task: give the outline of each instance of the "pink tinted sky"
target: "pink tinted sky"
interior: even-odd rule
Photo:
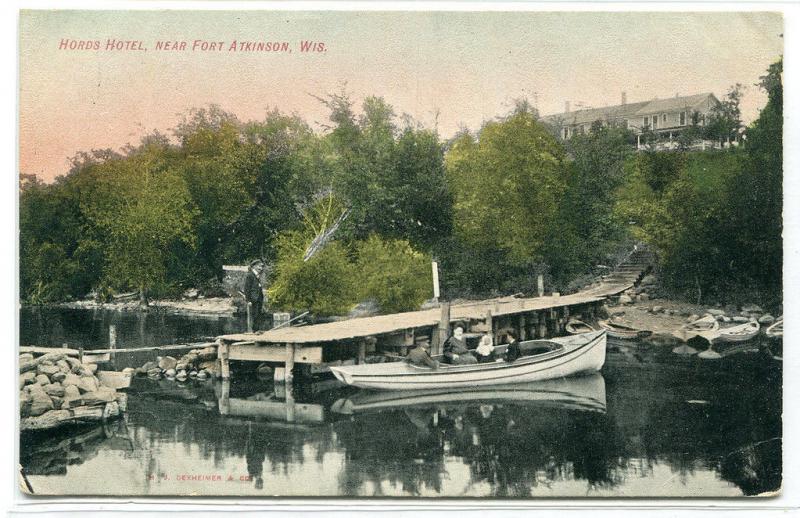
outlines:
[[[68,156],[95,148],[119,148],[154,129],[168,132],[188,109],[215,103],[245,120],[262,118],[268,109],[295,112],[317,127],[326,120],[326,110],[313,96],[339,90],[343,81],[356,101],[369,94],[381,95],[400,112],[432,127],[437,110],[439,131],[446,138],[463,125],[476,130],[483,121],[507,112],[515,99],[526,95],[545,114],[563,111],[564,101],[594,107],[617,104],[624,90],[629,102],[712,91],[720,98],[734,82],[750,85],[742,105],[746,121],[755,118],[766,98],[753,84],[782,53],[782,17],[774,13],[683,13],[403,12],[23,11],[20,21],[20,171],[50,180],[68,170]],[[140,41],[146,51],[59,50],[61,39],[98,40],[103,48],[109,38]],[[244,53],[227,51],[232,41],[289,41],[292,53]],[[225,50],[218,52],[191,51],[193,40],[223,41]],[[300,40],[324,41],[327,52],[304,54],[298,50]],[[187,51],[156,51],[157,40],[187,41]]]

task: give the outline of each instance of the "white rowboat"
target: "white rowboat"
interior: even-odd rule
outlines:
[[[783,317],[781,316],[771,325],[764,331],[766,335],[771,338],[783,338]]]
[[[545,340],[532,340],[519,343],[523,356],[512,362],[507,362],[501,359],[491,363],[460,365],[440,364],[438,369],[418,366],[403,362],[330,367],[335,376],[342,382],[356,387],[386,390],[420,390],[494,385],[540,381],[599,371],[605,362],[606,344],[606,331],[595,332]]]
[[[349,398],[337,400],[330,408],[334,413],[351,414],[415,407],[450,407],[462,405],[506,403],[606,413],[606,399],[605,382],[601,374],[595,373],[585,376],[580,376],[520,384],[497,385],[488,387],[478,387],[413,391],[388,391],[376,392],[362,391]]]
[[[717,342],[741,342],[749,340],[758,335],[760,330],[760,325],[756,321],[747,323],[731,327],[718,329],[718,337],[714,340]]]
[[[612,322],[608,320],[602,320],[597,323],[601,328],[607,331],[609,336],[618,339],[632,339],[645,338],[653,334],[651,331],[641,330],[636,329],[620,324]]]
[[[570,319],[565,326],[565,329],[568,333],[573,335],[595,331],[595,329],[589,324],[577,319]]]

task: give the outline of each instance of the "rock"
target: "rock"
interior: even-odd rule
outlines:
[[[774,323],[776,318],[769,314],[764,314],[762,317],[757,320],[759,324],[764,324],[768,325]]]
[[[184,291],[183,296],[184,298],[189,299],[194,299],[198,298],[199,294],[199,290],[195,288],[191,288]]]
[[[164,373],[165,376],[169,378],[173,378],[175,377],[177,372],[176,371],[174,368],[173,368],[166,370]]]
[[[722,316],[721,319],[722,322],[725,323],[730,323],[731,321],[731,317],[726,316]]]
[[[98,386],[96,379],[92,376],[81,376],[79,382],[77,385],[78,389],[83,393],[96,391]]]
[[[628,295],[623,294],[619,296],[619,301],[618,299],[619,304],[630,304],[633,302],[632,298]]]
[[[196,370],[192,370],[188,373],[189,377],[197,377],[198,373]]]
[[[21,364],[26,362],[33,361],[34,357],[31,353],[24,353],[19,355],[19,363]]]
[[[67,375],[63,372],[59,371],[50,377],[53,382],[61,382],[65,379]]]
[[[82,366],[81,362],[76,358],[71,357],[67,357],[63,359],[69,366],[71,371],[72,369],[78,368]]]
[[[663,311],[665,309],[661,306],[657,306],[659,305],[652,307],[652,312],[655,313],[659,313]]]
[[[713,309],[707,309],[706,312],[707,313],[715,317],[719,316],[723,316],[725,315],[725,311],[721,309],[715,309],[711,308]]]
[[[202,362],[210,360],[215,360],[217,357],[217,351],[215,347],[207,347],[199,351],[198,356],[198,360]]]
[[[718,322],[723,322],[723,319],[726,318],[724,315],[716,315],[715,318]]]
[[[76,386],[80,384],[81,379],[78,375],[70,373],[65,376],[64,380],[61,381],[62,385],[66,386],[69,385],[74,385]]]
[[[80,399],[81,395],[80,396],[80,391],[77,386],[73,385],[66,385],[64,388],[64,394],[63,396],[65,400],[69,400]]]
[[[161,369],[157,368],[159,367],[155,367],[153,368],[148,370],[147,372],[147,376],[149,377],[156,378],[160,378],[161,374]]]
[[[84,404],[91,405],[102,403],[114,402],[116,394],[114,390],[108,387],[99,387],[96,391],[84,393],[82,397]]]
[[[216,361],[205,361],[201,363],[200,362],[199,369],[202,370],[206,370],[210,372],[210,373],[214,373],[216,370]]]
[[[54,409],[58,410],[62,408],[64,401],[61,397],[55,396],[51,396],[51,400],[53,404]]]
[[[647,274],[640,282],[640,285],[645,286],[651,286],[656,284],[657,280],[655,276],[651,274]]]
[[[44,374],[37,374],[35,380],[36,378],[36,383],[42,386],[50,384],[50,381],[49,377]]]
[[[126,375],[130,376],[134,375],[136,371],[137,370],[131,367],[126,367],[128,368],[124,368],[121,372]]]
[[[30,403],[29,416],[38,416],[43,414],[48,411],[53,410],[54,406],[51,397],[43,390],[39,391],[34,391],[30,393]]]
[[[41,364],[37,366],[37,373],[46,375],[49,377],[56,373],[60,372],[59,366],[53,365]]]
[[[167,356],[160,359],[157,366],[162,370],[167,371],[165,370],[175,369],[177,364],[177,360],[171,356]]]
[[[56,362],[56,364],[63,373],[70,373],[72,368],[70,364],[66,361],[66,360],[62,359]]]
[[[84,368],[89,372],[92,374],[94,374],[97,372],[98,368],[97,364],[91,363],[87,364],[86,364]]]
[[[751,320],[747,317],[741,316],[735,316],[730,318],[733,323],[746,323],[750,321]]]
[[[193,364],[198,361],[198,355],[193,353],[189,353],[185,355],[184,355],[181,360],[188,365]]]
[[[154,369],[159,367],[157,363],[152,361],[148,361],[141,367],[140,368],[146,373]]]
[[[686,319],[687,323],[691,323],[699,319],[700,317],[700,316],[696,314],[692,314]]]
[[[187,370],[187,366],[186,363],[180,362],[178,362],[175,367],[175,370],[179,372],[179,371],[183,371]]]
[[[753,304],[749,304],[742,306],[741,310],[743,314],[744,313],[762,313],[763,311],[761,307],[757,305]]]
[[[201,370],[201,371],[197,373],[197,379],[202,380],[204,380],[208,378],[209,377],[206,371],[205,370]]]
[[[19,394],[20,413],[21,417],[26,417],[30,415],[30,409],[32,400],[31,396],[28,392],[22,391]]]
[[[648,294],[646,293],[642,293],[637,296],[638,300],[642,302],[646,302],[649,301],[650,298]]]
[[[65,390],[63,386],[59,383],[52,383],[44,386],[44,390],[47,394],[51,396],[62,397],[65,395]]]
[[[181,370],[177,373],[176,378],[180,381],[182,381],[186,379],[187,378],[187,374],[185,370]]]
[[[36,383],[36,375],[33,371],[29,371],[24,373],[20,374],[20,380],[25,383],[24,384],[24,385],[28,385],[34,383]]]

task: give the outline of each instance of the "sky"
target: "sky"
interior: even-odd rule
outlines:
[[[745,121],[753,121],[767,99],[754,84],[783,53],[783,19],[778,13],[580,12],[354,12],[182,11],[22,11],[19,26],[19,173],[35,174],[48,182],[69,170],[68,158],[80,151],[103,148],[118,149],[155,129],[168,133],[189,109],[215,104],[245,120],[261,120],[269,109],[298,114],[319,130],[327,120],[327,110],[316,97],[344,89],[357,101],[370,94],[385,97],[399,115],[405,113],[447,138],[463,127],[477,130],[483,122],[508,112],[517,98],[526,97],[545,115],[564,111],[565,100],[574,108],[619,105],[623,90],[631,102],[711,91],[721,99],[735,82],[748,86],[741,106]],[[290,52],[230,51],[236,42],[287,42]],[[300,41],[323,42],[324,52],[301,52]],[[158,50],[158,41],[186,42],[185,50]],[[109,40],[138,42],[120,50],[106,48]],[[78,49],[80,42],[89,42],[89,48]]]

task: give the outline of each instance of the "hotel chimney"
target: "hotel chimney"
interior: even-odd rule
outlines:
[[[622,91],[621,94],[621,105],[626,105],[627,101],[626,91]]]

